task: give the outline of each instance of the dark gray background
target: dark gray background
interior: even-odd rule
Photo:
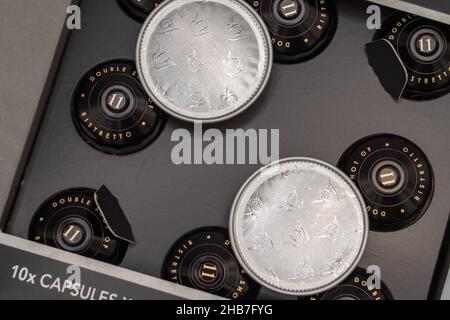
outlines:
[[[41,113],[45,106],[47,97],[68,32],[64,27],[67,7],[71,4],[73,0],[42,0],[38,1],[22,0],[1,0],[0,5],[0,148],[0,216],[5,208],[9,208],[17,190],[18,185],[39,121]]]
[[[383,89],[368,64],[363,46],[372,39],[373,32],[366,29],[365,5],[359,0],[341,0],[339,4],[339,25],[335,39],[323,54],[311,61],[295,65],[275,65],[270,83],[262,98],[249,111],[235,119],[219,125],[219,128],[280,128],[281,157],[296,156],[311,156],[334,164],[349,145],[367,135],[383,132],[399,134],[417,143],[430,158],[436,177],[436,190],[434,200],[427,214],[417,223],[408,229],[393,233],[370,233],[368,247],[361,266],[375,264],[381,266],[383,279],[388,285],[397,299],[425,299],[447,219],[450,205],[449,177],[450,96],[428,102],[415,102],[404,100],[396,104]],[[134,230],[137,244],[128,251],[122,266],[147,274],[159,276],[164,257],[175,240],[184,233],[202,226],[227,226],[230,207],[235,194],[246,178],[256,170],[257,166],[173,166],[170,158],[171,148],[170,135],[174,129],[181,127],[192,129],[190,125],[171,118],[159,140],[143,151],[132,156],[118,157],[104,155],[86,145],[77,134],[70,117],[69,102],[76,82],[90,68],[102,61],[118,58],[133,58],[140,25],[126,16],[113,1],[84,1],[82,5],[83,17],[83,29],[72,34],[30,162],[7,231],[25,238],[31,217],[42,201],[59,190],[77,186],[97,187],[105,183],[120,200]],[[272,296],[266,291],[263,296]]]

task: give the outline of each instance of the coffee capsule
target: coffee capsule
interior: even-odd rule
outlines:
[[[169,251],[163,267],[163,278],[176,283],[201,290],[224,297],[232,299],[251,299],[255,297],[260,287],[250,279],[236,261],[231,248],[227,230],[219,228],[203,228],[191,232],[179,239]]]
[[[155,140],[163,130],[167,116],[151,102],[140,84],[134,62],[125,60],[104,63],[90,70],[79,82],[74,92],[71,105],[72,119],[81,137],[90,145],[103,152],[116,155],[123,155],[139,151]]]
[[[109,230],[98,208],[94,199],[95,190],[86,188],[75,188],[66,190],[54,195],[45,201],[39,208],[32,219],[29,229],[28,237],[31,240],[67,251],[113,264],[120,264],[127,250],[128,242],[118,238]]]
[[[337,12],[333,1],[327,0],[247,0],[247,2],[255,8],[262,17],[268,28],[271,36],[274,49],[275,60],[279,62],[292,63],[304,61],[312,58],[320,53],[329,44],[335,33],[337,22]]]
[[[434,177],[432,168],[429,161],[423,151],[411,141],[399,136],[387,134],[368,136],[358,141],[347,150],[341,158],[338,165],[356,184],[360,190],[365,200],[370,220],[370,228],[377,231],[394,231],[405,228],[419,220],[427,210],[431,202],[434,190]]]
[[[360,259],[366,244],[368,232],[368,220],[363,199],[357,188],[345,174],[336,168],[322,161],[308,158],[289,158],[271,164],[259,170],[246,181],[236,197],[231,210],[230,233],[233,249],[239,262],[253,279],[268,288],[278,292],[290,295],[307,296],[326,291],[343,281],[351,274]]]
[[[383,24],[381,29],[377,31],[374,38],[375,40],[386,39],[393,45],[408,72],[408,81],[402,97],[419,100],[436,98],[442,96],[450,91],[450,26],[424,18],[403,12],[398,12],[387,19]]]
[[[384,282],[380,281],[377,283],[372,284],[371,275],[366,273],[363,269],[357,268],[354,273],[342,283],[324,293],[308,298],[311,300],[340,300],[344,301],[361,300],[393,300],[393,297],[390,291]],[[374,278],[373,282],[377,282]],[[379,284],[379,288],[375,287]]]
[[[158,5],[145,22],[140,35],[137,48],[137,65],[139,74],[146,92],[157,105],[173,116],[186,121],[218,122],[234,117],[251,106],[262,92],[269,78],[272,66],[272,47],[268,32],[259,16],[245,3],[240,0],[211,0],[207,1],[187,0],[171,0]]]

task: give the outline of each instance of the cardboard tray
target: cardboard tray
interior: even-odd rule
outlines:
[[[133,227],[137,243],[129,249],[121,266],[131,272],[119,271],[116,267],[101,265],[101,270],[115,278],[125,274],[135,279],[136,272],[158,278],[167,251],[180,236],[189,231],[204,226],[228,226],[229,211],[235,194],[241,185],[258,167],[254,166],[174,166],[170,157],[173,146],[170,137],[174,129],[185,128],[192,131],[192,125],[171,118],[157,141],[139,153],[123,157],[105,155],[93,149],[82,141],[72,123],[69,104],[75,84],[86,71],[101,62],[124,58],[133,58],[140,25],[124,14],[114,1],[83,1],[81,5],[83,16],[82,30],[73,32],[68,42],[33,149],[13,208],[7,218],[6,233],[25,239],[30,220],[38,206],[51,195],[61,190],[73,187],[98,187],[105,183],[118,198]],[[338,0],[339,23],[336,35],[329,47],[318,57],[305,63],[293,65],[275,64],[271,80],[261,99],[248,111],[237,118],[218,125],[218,129],[235,128],[280,129],[280,157],[310,156],[335,164],[343,152],[352,144],[361,138],[374,133],[391,133],[403,136],[417,143],[430,159],[436,177],[435,194],[430,208],[421,220],[409,228],[393,233],[370,232],[367,249],[360,266],[379,265],[382,270],[382,278],[397,299],[426,299],[449,211],[448,183],[450,176],[448,138],[450,134],[450,112],[449,105],[450,95],[429,102],[416,102],[404,100],[396,104],[383,89],[367,61],[364,46],[373,38],[373,32],[366,29],[366,3],[354,0]],[[152,282],[151,286],[162,292],[174,293],[172,284],[165,282]],[[79,265],[100,270],[100,263],[80,257]],[[187,298],[198,298],[195,289],[181,292],[175,290],[175,294]],[[263,289],[258,298],[288,298]],[[49,251],[36,244],[29,244],[44,257]],[[67,254],[73,263],[75,255]]]

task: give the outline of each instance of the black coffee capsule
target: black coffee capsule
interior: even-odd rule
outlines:
[[[112,154],[123,155],[139,151],[155,140],[163,129],[166,119],[165,114],[152,104],[147,96],[139,81],[134,61],[116,61],[102,64],[89,71],[78,84],[73,95],[71,107],[72,117],[75,125],[82,138],[89,144],[100,151]]]
[[[450,91],[450,46],[448,45],[450,41],[450,26],[434,21],[407,13],[399,12],[386,19],[381,29],[377,31],[374,38],[375,40],[386,39],[391,42],[406,67],[408,74],[408,81],[402,97],[412,99],[428,99],[440,97]]]
[[[63,191],[46,200],[39,208],[35,214],[30,225],[28,235],[29,239],[37,242],[67,251],[113,264],[120,264],[126,252],[128,246],[127,242],[114,236],[107,227],[105,222],[101,215],[94,199],[95,190],[86,188],[76,188]]]
[[[377,289],[372,283],[369,278],[370,276],[362,269],[359,268],[342,283],[330,290],[318,295],[310,297],[310,300],[394,300],[387,286],[382,282],[380,282],[381,287]]]
[[[300,62],[312,58],[321,52],[328,44],[334,35],[337,23],[337,12],[333,2],[329,0],[247,0],[260,14],[268,27],[271,35],[274,48],[276,61],[288,63]]]
[[[164,0],[117,0],[120,7],[132,18],[138,21],[143,22],[154,8]]]
[[[163,278],[173,282],[231,299],[251,299],[255,297],[260,287],[251,280],[245,272],[239,265],[234,256],[231,248],[227,230],[218,228],[203,228],[191,232],[178,240],[170,250],[164,263],[162,274]]]
[[[430,205],[434,190],[434,178],[432,168],[425,154],[412,142],[404,138],[393,135],[375,135],[363,139],[357,142],[346,151],[339,161],[338,165],[358,186],[365,200],[370,220],[370,226],[372,230],[381,231],[394,231],[408,227],[422,217]]]

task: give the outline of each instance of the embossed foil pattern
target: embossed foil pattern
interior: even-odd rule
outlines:
[[[272,62],[272,51],[269,35],[259,17],[241,1],[231,0],[213,0],[205,1],[183,0],[173,0],[158,7],[144,25],[138,44],[138,62],[139,70],[144,86],[153,100],[169,113],[183,120],[213,122],[232,117],[245,109],[254,101],[264,88],[270,73]]]
[[[322,162],[310,159],[299,158],[283,160],[279,163],[266,167],[250,178],[237,197],[233,206],[231,221],[231,226],[234,248],[243,265],[252,276],[261,283],[275,290],[290,294],[306,295],[323,291],[345,279],[355,267],[360,258],[367,239],[368,221],[364,203],[360,194],[350,181],[339,171],[333,167]]]

